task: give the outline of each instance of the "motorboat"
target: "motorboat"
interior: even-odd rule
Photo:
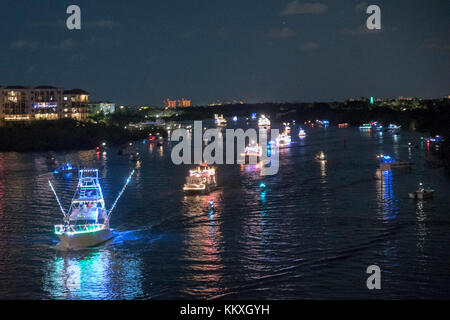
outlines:
[[[419,183],[419,186],[417,190],[411,193],[409,193],[409,197],[412,199],[416,199],[421,200],[432,198],[434,193],[434,190],[430,188],[425,188],[422,183]]]
[[[290,135],[286,133],[283,133],[279,135],[276,140],[278,145],[280,146],[284,146],[290,144],[291,142],[291,137]]]
[[[306,133],[301,127],[299,130],[299,137],[302,138],[306,137]]]
[[[78,171],[80,169],[76,167],[74,167],[70,164],[72,163],[66,163],[64,164],[58,168],[52,173],[57,174],[73,173]]]
[[[269,119],[264,115],[260,115],[262,116],[258,119],[258,126],[261,127],[267,127],[271,125],[271,123]]]
[[[262,155],[262,148],[257,143],[253,143],[251,144],[246,146],[245,151],[244,149],[245,164],[252,164],[251,161],[252,159],[256,159],[256,162],[259,163],[261,159],[260,158]]]
[[[323,151],[321,151],[315,155],[315,160],[322,161],[326,161],[325,155]]]
[[[214,116],[215,120],[215,124],[218,126],[226,126],[227,122],[227,120],[222,116],[224,115],[220,115],[216,114]]]
[[[276,142],[278,146],[282,146],[287,145],[291,143],[290,129],[289,124],[285,124],[285,128],[283,132],[276,138]]]
[[[110,230],[109,224],[112,213],[118,201],[132,177],[135,171],[132,171],[114,202],[110,210],[106,209],[105,203],[98,175],[98,169],[82,169],[78,171],[79,178],[77,187],[69,209],[65,211],[50,180],[49,185],[55,196],[61,211],[64,217],[64,223],[59,225],[54,225],[54,232],[59,237],[62,247],[71,249],[95,246],[107,241],[113,237]]]
[[[193,170],[189,170],[189,174],[186,178],[186,182],[183,187],[183,191],[187,194],[206,194],[210,192],[216,188],[217,184],[215,172],[215,169],[209,166],[205,163],[201,163],[197,168]]]

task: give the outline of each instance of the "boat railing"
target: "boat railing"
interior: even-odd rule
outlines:
[[[67,225],[55,225],[55,232],[56,234],[69,233],[83,233],[99,231],[105,227],[105,224],[85,224],[69,225],[65,224]]]

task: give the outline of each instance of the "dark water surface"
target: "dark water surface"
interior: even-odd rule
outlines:
[[[330,128],[306,128],[308,136],[300,142],[293,127],[292,147],[280,149],[280,172],[274,176],[261,176],[259,168],[236,165],[217,165],[219,189],[210,195],[185,197],[181,188],[190,165],[172,165],[169,143],[160,148],[148,143],[135,143],[142,157],[133,179],[114,212],[111,223],[115,237],[111,242],[96,248],[72,252],[59,250],[52,226],[62,222],[62,216],[48,185],[48,178],[52,180],[65,206],[69,204],[76,186],[76,177],[55,177],[46,163],[46,153],[0,153],[0,299],[115,299],[230,298],[295,299],[450,298],[450,181],[442,168],[431,168],[426,161],[432,158],[425,143],[410,149],[406,143],[418,144],[420,134],[403,131],[398,137],[391,134],[363,133],[356,128],[342,129]],[[106,203],[110,206],[134,165],[111,148],[106,155],[97,157],[95,151],[56,153],[57,160],[100,169]],[[412,171],[377,172],[376,154],[388,153],[397,158],[415,161]],[[419,180],[436,189],[434,199],[422,202],[408,200],[408,192],[415,190]],[[382,273],[382,290],[371,291],[366,288],[366,267],[375,264],[381,267]],[[321,150],[325,152],[329,162],[323,163],[314,161],[314,155]],[[208,200],[214,200],[216,207],[214,214],[208,210]],[[268,186],[264,190],[258,186],[262,181]]]

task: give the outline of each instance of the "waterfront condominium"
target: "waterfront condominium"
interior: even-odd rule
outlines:
[[[81,121],[86,121],[89,113],[88,99],[89,95],[86,91],[80,89],[66,90],[60,87],[44,86],[31,87],[17,86],[8,86],[4,87],[0,86],[0,121],[8,122],[15,121],[52,120],[67,118],[75,119]]]

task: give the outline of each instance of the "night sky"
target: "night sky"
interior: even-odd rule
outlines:
[[[249,102],[329,101],[364,96],[387,97],[407,96],[438,97],[450,95],[450,0],[413,1],[406,0],[366,2],[356,1],[225,0],[196,0],[62,1],[1,0],[0,39],[0,85],[48,85],[85,89],[91,93],[91,100],[109,100],[121,104],[148,105],[162,105],[164,98],[191,98],[194,105],[208,104],[218,99],[223,101],[238,100]],[[369,4],[380,5],[382,30],[370,33],[366,28],[366,9]],[[81,7],[82,29],[74,31],[66,29],[66,7],[74,3]]]

